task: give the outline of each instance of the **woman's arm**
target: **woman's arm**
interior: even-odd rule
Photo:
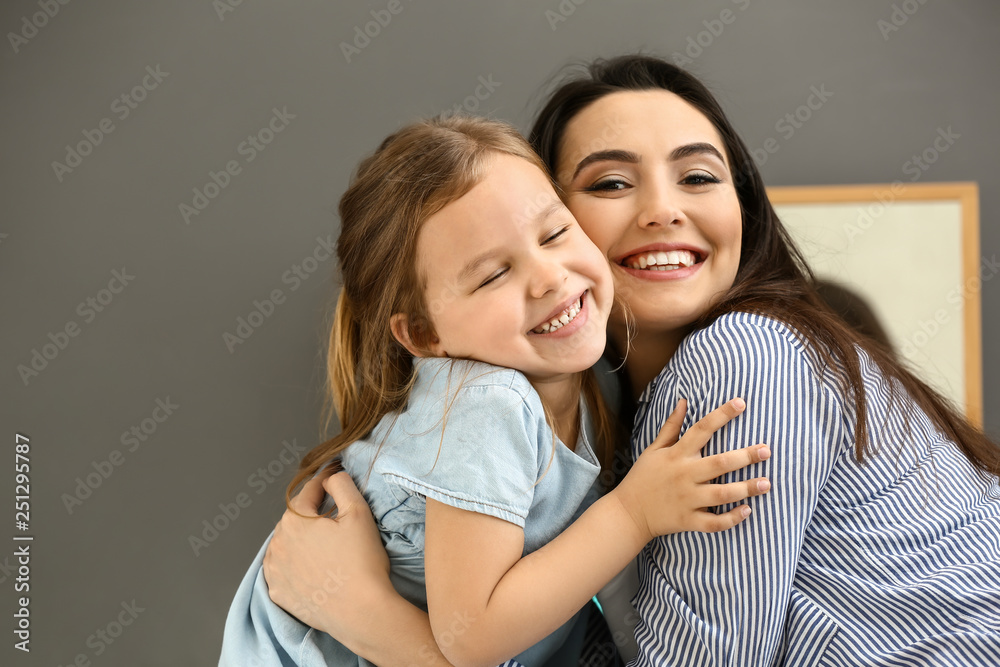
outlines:
[[[521,526],[427,498],[425,562],[430,623],[443,654],[456,665],[494,665],[540,641],[568,620],[655,536],[682,530],[718,531],[735,526],[750,514],[745,505],[718,516],[705,508],[734,503],[768,490],[760,479],[723,485],[710,483],[715,478],[764,459],[769,451],[760,445],[703,459],[699,451],[711,435],[744,409],[738,398],[717,409],[689,430],[682,441],[672,445],[684,416],[684,405],[679,405],[653,444],[643,453],[621,484],[599,500],[557,538],[522,559],[524,536]]]
[[[290,505],[305,516],[317,516],[326,489],[338,506],[337,519],[305,518],[287,510],[277,526],[264,558],[263,569],[272,601],[306,624],[328,633],[353,652],[378,665],[419,665],[433,667],[450,665],[439,650],[430,629],[427,614],[398,595],[388,578],[389,562],[367,503],[347,473],[320,475],[307,482]]]
[[[633,439],[638,451],[651,439],[659,419],[679,396],[688,397],[691,420],[704,413],[722,396],[737,394],[745,398],[749,407],[743,417],[711,439],[704,453],[727,451],[749,440],[774,443],[774,454],[763,468],[774,490],[755,501],[753,515],[736,529],[715,534],[681,533],[654,540],[640,556],[640,593],[635,602],[641,618],[637,631],[640,653],[638,665],[773,664],[787,642],[812,637],[814,650],[821,650],[821,638],[810,635],[824,621],[821,611],[804,618],[788,616],[799,554],[822,490],[838,457],[845,455],[843,421],[838,396],[819,379],[805,349],[792,333],[771,320],[743,315],[725,316],[709,327],[690,336],[658,381]],[[725,476],[727,481],[743,479],[743,471]],[[787,627],[799,628],[786,634]]]

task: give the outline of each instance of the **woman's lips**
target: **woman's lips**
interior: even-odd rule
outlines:
[[[699,262],[687,267],[664,270],[657,269],[656,267],[651,267],[644,269],[638,269],[618,264],[614,265],[616,269],[642,280],[661,281],[681,280],[692,276],[698,272],[703,265],[703,262]]]
[[[699,256],[694,252],[684,249],[676,250],[652,250],[633,254],[623,259],[619,264],[635,269],[674,270],[691,266],[697,262]]]
[[[639,279],[657,281],[679,280],[695,275],[707,258],[707,253],[693,246],[677,243],[656,243],[637,248],[618,258],[612,262],[620,270]]]

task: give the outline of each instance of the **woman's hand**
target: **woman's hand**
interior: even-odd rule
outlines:
[[[713,479],[770,458],[770,449],[765,445],[756,445],[703,458],[699,452],[716,432],[746,409],[742,399],[734,399],[710,413],[694,425],[678,440],[686,409],[686,401],[682,399],[665,423],[657,437],[638,458],[629,473],[613,491],[635,523],[640,536],[647,542],[655,537],[682,531],[716,532],[734,527],[750,515],[750,508],[745,503],[722,514],[711,513],[710,508],[733,503],[768,492],[771,484],[762,477],[743,482],[711,483]]]
[[[337,518],[304,518],[287,509],[278,525],[264,557],[263,569],[272,601],[303,622],[328,633],[349,648],[365,644],[380,613],[377,602],[385,592],[396,595],[389,580],[389,562],[368,504],[347,473],[342,472],[327,476],[319,475],[305,484],[299,494],[292,499],[291,506],[302,515],[316,517],[324,496],[324,487],[338,507]]]

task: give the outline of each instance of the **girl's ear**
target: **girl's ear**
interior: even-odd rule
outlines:
[[[418,345],[411,335],[413,326],[408,315],[401,313],[391,315],[390,322],[390,329],[393,336],[401,345],[415,357],[440,356],[447,356],[440,348],[439,340],[434,336],[428,335],[426,345]]]

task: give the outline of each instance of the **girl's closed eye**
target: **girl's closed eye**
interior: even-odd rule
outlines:
[[[474,290],[475,291],[488,286],[492,284],[501,278],[507,273],[508,269],[507,266],[503,268],[499,269],[493,273]]]
[[[570,225],[565,225],[559,228],[558,228],[551,233],[543,239],[541,245],[547,245],[553,243],[561,237],[570,229]]]

